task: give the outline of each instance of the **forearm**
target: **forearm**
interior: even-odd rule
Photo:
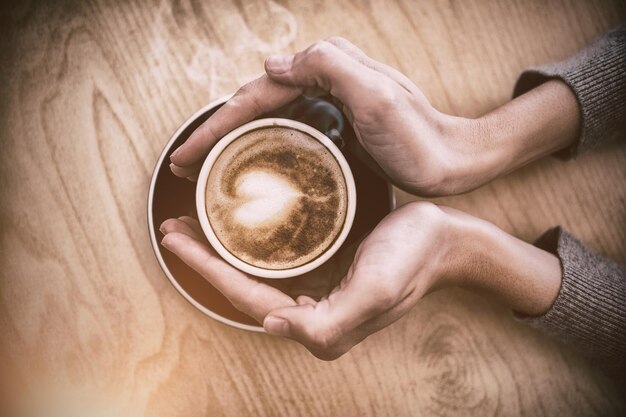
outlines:
[[[580,134],[581,119],[579,106],[575,95],[563,81],[551,80],[518,97],[475,121],[484,137],[484,169],[495,177],[502,175],[543,157],[554,153],[571,145],[576,142]]]
[[[476,119],[449,116],[433,110],[440,144],[437,153],[440,157],[437,168],[443,167],[444,175],[432,190],[418,190],[420,195],[447,195],[470,191],[500,176],[516,169],[528,163],[567,147],[576,142],[580,134],[580,112],[576,97],[566,84],[557,80],[551,80],[489,113]],[[422,147],[416,146],[415,159],[418,160]]]
[[[492,112],[476,120],[480,130],[486,137],[487,150],[485,158],[487,171],[491,171],[497,176],[517,168],[529,162],[561,150],[558,157],[572,157],[588,150],[599,144],[623,137],[626,126],[626,75],[626,25],[622,25],[606,34],[576,54],[563,61],[524,71],[516,83],[514,94],[516,98]]]
[[[446,238],[436,244],[443,254],[441,258],[429,256],[435,266],[435,278],[429,291],[449,286],[457,286],[493,295],[519,315],[528,324],[572,346],[612,374],[626,374],[626,268],[598,255],[567,233],[557,228],[542,236],[533,246],[506,233],[494,225],[451,208],[439,207],[444,214],[442,235]]]
[[[474,289],[494,295],[516,312],[528,316],[537,316],[543,314],[551,307],[559,292],[562,272],[558,258],[552,254],[518,239],[512,236],[490,223],[453,209],[441,207],[449,216],[451,234],[449,240],[452,246],[449,265],[446,272],[448,283],[459,286]]]

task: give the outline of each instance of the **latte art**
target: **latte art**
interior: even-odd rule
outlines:
[[[306,264],[320,255],[334,242],[341,230],[345,219],[347,206],[347,188],[340,166],[330,151],[315,139],[300,131],[281,127],[259,128],[244,134],[227,146],[217,159],[208,176],[206,198],[207,213],[211,227],[222,245],[232,254],[246,263],[265,269],[287,269]]]
[[[302,194],[285,180],[265,171],[250,171],[241,177],[236,188],[236,194],[241,200],[242,204],[237,207],[234,213],[234,219],[237,224],[251,228],[267,227],[284,221],[298,199]]]

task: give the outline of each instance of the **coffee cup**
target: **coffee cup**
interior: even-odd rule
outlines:
[[[353,175],[342,153],[328,137],[309,125],[289,119],[267,118],[250,122],[230,132],[217,142],[203,163],[196,186],[196,205],[199,222],[210,244],[223,259],[241,271],[263,278],[288,278],[306,273],[320,266],[334,255],[344,242],[352,226],[356,209],[356,190]]]

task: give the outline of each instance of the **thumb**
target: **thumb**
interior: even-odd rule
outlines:
[[[263,326],[268,334],[290,338],[302,344],[316,356],[323,359],[333,359],[339,355],[332,354],[335,347],[346,333],[331,314],[321,312],[324,308],[322,302],[314,305],[306,304],[278,309],[270,312],[263,322]]]
[[[293,55],[272,55],[265,60],[265,69],[268,76],[275,82],[309,88],[319,88],[331,94],[340,100],[345,106],[352,107],[364,98],[375,92],[380,92],[385,83],[392,83],[392,80],[380,73],[364,65],[328,41],[319,41],[305,50]]]
[[[267,333],[275,336],[288,337],[293,338],[294,329],[296,330],[295,333],[299,333],[297,329],[305,327],[304,325],[307,321],[307,316],[310,316],[311,305],[298,305],[291,308],[282,308],[271,311],[265,318],[263,322],[263,326]]]
[[[374,277],[355,274],[327,298],[315,303],[312,299],[309,303],[275,309],[269,312],[263,323],[264,328],[269,334],[291,338],[301,343],[313,351],[323,351],[331,348],[339,342],[343,336],[351,332],[365,322],[385,312],[395,304],[391,297],[381,292],[377,287],[380,285]]]

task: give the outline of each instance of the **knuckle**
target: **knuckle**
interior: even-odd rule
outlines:
[[[385,103],[392,104],[397,104],[400,100],[401,96],[400,95],[399,86],[395,83],[385,79],[381,79],[378,84],[377,91],[378,99]]]
[[[435,204],[431,202],[427,201],[421,201],[417,202],[414,202],[407,205],[407,209],[411,210],[413,215],[418,217],[432,220],[436,220],[442,212],[440,208]]]
[[[234,308],[241,312],[244,312],[245,308],[243,301],[240,296],[233,295],[229,295],[227,298],[230,302]],[[212,266],[207,264],[207,268],[208,267]]]
[[[317,352],[324,353],[322,352],[330,353],[334,345],[338,342],[341,337],[341,331],[337,326],[331,325],[319,326],[311,327],[306,330],[306,337],[308,341],[307,345]]]
[[[334,46],[330,43],[326,41],[317,41],[310,46],[306,51],[306,56],[315,59],[326,59],[332,54]]]
[[[253,285],[245,292],[245,296],[240,297],[248,304],[251,304],[259,300],[263,299],[263,295],[265,292],[265,285],[255,280]]]
[[[327,38],[326,37],[325,41],[334,45],[340,45],[351,44],[351,42],[344,38],[339,36],[332,36]]]
[[[247,83],[243,85],[238,89],[233,98],[236,97],[244,96],[248,94],[249,94],[252,89],[252,83]]]
[[[410,217],[421,219],[422,223],[428,225],[425,230],[422,231],[425,233],[429,233],[434,236],[438,235],[443,229],[447,223],[448,219],[447,214],[438,206],[431,202],[421,201],[407,204],[405,209],[411,212]]]
[[[259,89],[254,81],[245,84],[239,88],[232,98],[223,105],[234,109],[247,107],[251,108],[255,115],[263,113],[263,105],[258,94]]]
[[[242,302],[244,301],[239,298],[241,297],[230,297],[229,300],[232,304],[238,311],[244,312],[245,308],[245,304]]]
[[[257,284],[252,286],[247,292],[246,290],[245,296],[239,294],[230,296],[229,299],[233,305],[236,309],[247,314],[250,314],[250,300],[254,300],[258,299],[259,289],[259,284]]]

